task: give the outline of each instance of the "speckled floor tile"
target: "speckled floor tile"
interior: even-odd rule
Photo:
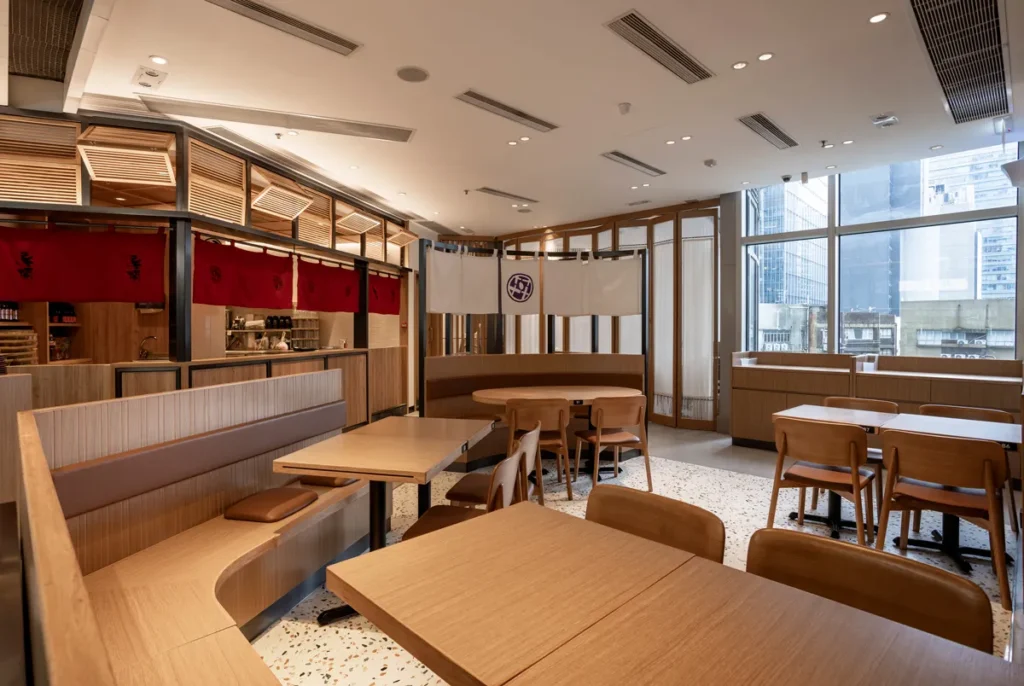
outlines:
[[[316,623],[317,613],[338,603],[333,594],[321,587],[255,640],[254,647],[282,683],[292,686],[344,684],[354,686],[419,686],[445,683],[363,617],[355,617],[321,629]],[[772,482],[766,478],[652,457],[655,492],[709,509],[724,521],[727,533],[725,564],[742,570],[745,566],[747,544],[752,533],[766,524]],[[556,482],[552,463],[546,461],[550,473],[545,479],[546,505],[575,516],[584,516],[591,480],[582,476],[574,485],[574,501],[568,501],[564,485]],[[389,545],[397,542],[416,517],[416,487],[400,486],[394,491],[393,531],[387,536]],[[623,475],[609,482],[645,490],[646,478],[642,460],[623,461]],[[998,587],[991,565],[979,560],[969,578],[985,590],[992,599],[998,599]],[[1008,639],[1010,614],[994,601],[995,654],[1002,655]],[[781,491],[775,526],[800,530],[786,515],[796,507],[797,489]],[[962,545],[988,548],[988,533],[965,521],[961,527]],[[443,495],[462,475],[446,472],[435,479],[432,491],[434,504],[444,503]],[[910,550],[906,556],[957,573],[957,569],[941,554]],[[941,515],[924,512],[921,536],[941,527]],[[900,514],[892,515],[886,551],[900,554],[890,541],[899,532]],[[825,536],[825,527],[808,523],[801,530]],[[843,500],[844,518],[853,519],[852,504]],[[827,497],[819,500],[818,514],[825,514]],[[854,532],[843,532],[843,540],[856,541]]]

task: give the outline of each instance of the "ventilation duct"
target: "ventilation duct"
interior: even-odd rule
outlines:
[[[519,196],[511,193],[487,187],[476,188],[476,191],[482,193],[519,202],[538,204],[540,201],[523,196]]]
[[[45,203],[76,205],[81,204],[81,167],[76,145],[80,130],[78,123],[50,120],[38,120],[18,117],[0,116],[0,200],[14,202]]]
[[[84,0],[9,0],[9,27],[5,26],[5,32],[9,31],[9,61],[8,66],[10,74],[62,82],[65,78],[67,66]],[[6,12],[8,3],[3,3]]]
[[[711,78],[714,74],[673,40],[649,22],[638,12],[634,10],[607,24],[608,28],[650,57],[688,84],[692,84]]]
[[[175,138],[173,133],[158,132],[99,126],[90,126],[78,140],[78,149],[82,156],[87,170],[94,181],[117,183],[130,183],[154,186],[176,186],[175,175],[171,159]]]
[[[602,157],[623,165],[652,177],[658,177],[666,174],[666,172],[657,168],[642,162],[619,151],[610,151],[602,154]]]
[[[950,113],[957,124],[1009,114],[1009,104],[1005,49],[1001,38],[998,0],[911,0],[911,5],[927,52],[945,97]]]
[[[628,203],[627,202],[627,206],[633,207],[648,204],[652,201],[648,200],[638,200],[640,201],[636,201]]]
[[[746,126],[755,133],[773,145],[780,150],[797,147],[798,143],[781,129],[778,125],[762,113],[758,113],[740,118],[738,121]]]
[[[456,99],[507,119],[526,126],[535,130],[546,133],[558,128],[557,126],[474,91],[469,90],[455,97]]]
[[[361,46],[360,44],[291,16],[271,7],[249,0],[205,0],[208,2],[241,15],[265,25],[345,56],[349,55]]]

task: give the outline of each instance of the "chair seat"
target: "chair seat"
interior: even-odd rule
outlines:
[[[489,473],[474,472],[464,475],[444,496],[450,501],[486,505],[491,477]]]
[[[823,465],[807,462],[797,462],[786,470],[782,481],[793,482],[803,485],[819,487],[837,491],[852,491],[851,472],[850,468]],[[862,468],[859,472],[860,478],[859,487],[863,488],[872,482],[874,474],[871,470]]]
[[[402,541],[407,540],[445,528],[486,514],[485,510],[446,505],[438,505],[430,508],[403,534]]]
[[[901,478],[894,488],[893,498],[897,503],[901,500],[928,505],[968,517],[986,517],[988,513],[988,502],[985,490],[953,487],[917,480]]]
[[[640,443],[641,439],[637,436],[621,429],[604,429],[601,434],[601,445],[623,445]],[[592,429],[575,432],[576,437],[592,444],[597,444],[597,433],[596,429]]]
[[[560,447],[562,444],[561,432],[557,430],[551,430],[547,431],[541,431],[538,443],[538,447]],[[528,432],[524,430],[517,430],[515,436],[517,439],[526,434]]]

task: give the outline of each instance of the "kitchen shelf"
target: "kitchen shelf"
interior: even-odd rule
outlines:
[[[81,327],[81,323],[77,322],[73,323],[68,323],[48,322],[49,327],[54,328],[77,328]]]
[[[30,328],[31,324],[27,322],[19,321],[0,321],[0,328]]]
[[[247,329],[243,330],[239,329],[229,329],[225,331],[227,334],[258,333],[276,333],[291,332],[291,329]]]

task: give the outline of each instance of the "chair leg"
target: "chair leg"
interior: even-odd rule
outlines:
[[[865,546],[865,533],[864,516],[862,504],[862,500],[860,490],[855,487],[853,495],[857,536],[857,543],[861,546]],[[856,470],[853,478],[858,478]]]
[[[818,501],[819,489],[815,487],[812,489],[811,510],[817,510],[818,505]]]
[[[556,474],[557,482],[560,483],[562,482],[562,453],[560,449],[555,451],[556,467]]]
[[[641,444],[644,457],[647,476],[648,488],[648,492],[653,492],[653,485],[651,464],[647,441],[646,440]]]
[[[901,531],[899,548],[901,552],[907,552],[907,543],[909,536],[911,519],[913,515],[913,511],[905,510],[902,512],[901,523]]]
[[[865,504],[866,526],[866,538],[869,545],[873,543],[874,531],[874,509],[872,488],[873,484],[863,490],[866,502]]]
[[[595,443],[593,449],[593,471],[592,476],[593,486],[598,485],[599,479],[599,467],[601,447],[599,443]]]
[[[774,523],[780,486],[779,480],[775,479],[772,492],[767,523],[766,528],[774,528]]]
[[[543,468],[541,460],[537,459],[535,463],[535,470],[536,490],[538,498],[538,503],[542,506],[544,506]],[[528,492],[529,487],[528,480],[525,481],[526,487],[526,492]]]
[[[922,510],[914,510],[913,515],[913,533],[920,533]]]
[[[883,492],[884,488],[883,473],[883,465],[877,464],[875,467],[875,476],[874,481],[877,512],[878,512],[880,522],[881,509],[883,505]]]
[[[576,443],[575,462],[574,470],[573,481],[577,481],[579,474],[579,470],[581,455],[583,444],[583,439],[578,438]]]
[[[570,471],[570,460],[567,448],[563,448],[564,452],[564,467],[566,487],[568,500],[573,501],[573,496],[571,483],[572,483]]]
[[[798,512],[797,524],[801,526],[804,524],[804,517],[806,494],[806,487],[799,487]]]
[[[988,493],[989,504],[989,513],[988,523],[990,534],[990,546],[993,564],[999,585],[1001,606],[1006,610],[1012,610],[1012,605],[1008,579],[1005,548],[1005,543],[1002,499],[999,492],[992,488]]]
[[[613,472],[614,478],[618,479],[619,473],[619,465],[620,449],[618,445],[613,448]]]
[[[1015,501],[1015,494],[1013,489],[1012,480],[1008,475],[1012,474],[1009,453],[1006,457],[1007,480],[1006,487],[1008,497],[1008,510],[1010,517],[1010,522],[1011,530],[1015,535],[1019,534],[1020,529],[1017,517],[1017,509]]]
[[[875,548],[878,550],[884,550],[885,540],[890,514],[890,505],[888,501],[884,499],[878,521],[879,528],[875,540]]]

